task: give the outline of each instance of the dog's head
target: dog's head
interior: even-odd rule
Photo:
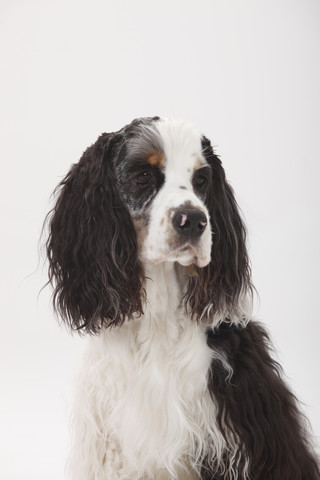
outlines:
[[[205,201],[212,183],[211,169],[203,154],[200,134],[185,123],[164,120],[145,123],[141,122],[136,130],[136,134],[126,140],[123,144],[115,161],[115,170],[120,198],[128,209],[136,231],[139,248],[139,255],[142,262],[155,263],[166,261],[177,261],[183,265],[197,264],[200,268],[210,263],[211,241],[211,232],[209,216]]]
[[[126,319],[142,314],[143,303],[144,265],[170,261],[192,268],[193,274],[187,278],[184,302],[189,314],[196,319],[211,323],[217,319],[243,314],[241,304],[243,299],[251,289],[250,272],[245,244],[245,232],[232,191],[226,180],[220,160],[214,153],[209,140],[187,123],[155,117],[135,120],[117,133],[102,134],[93,146],[89,147],[58,187],[58,198],[50,216],[50,232],[47,244],[49,263],[49,277],[54,286],[54,304],[61,315],[73,329],[82,329],[95,333],[102,327],[120,324]]]

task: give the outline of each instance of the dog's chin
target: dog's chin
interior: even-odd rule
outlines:
[[[210,261],[210,257],[196,254],[197,255],[182,255],[177,257],[176,261],[183,266],[186,266],[195,265],[200,268],[202,268],[208,265]]]
[[[210,253],[212,252],[206,252],[202,247],[191,245],[193,244],[189,244],[182,247],[173,253],[174,260],[183,266],[187,266],[194,265],[199,266],[197,267],[202,268],[209,264],[211,258]]]
[[[176,262],[183,266],[195,265],[200,268],[202,268],[208,265],[211,259],[210,252],[204,252],[200,249],[197,248],[192,245],[186,245],[173,251],[163,252],[156,254],[143,255],[142,260],[147,263],[152,264],[157,264],[165,262]]]

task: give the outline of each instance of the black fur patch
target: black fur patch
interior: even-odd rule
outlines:
[[[219,359],[213,359],[211,367],[209,389],[212,397],[218,409],[218,424],[227,441],[231,434],[238,439],[238,448],[235,459],[239,461],[238,472],[244,472],[246,459],[249,463],[249,480],[315,480],[320,478],[319,470],[308,443],[304,427],[304,419],[299,412],[296,399],[285,384],[281,375],[281,367],[272,358],[269,352],[269,338],[263,327],[255,322],[250,322],[246,328],[239,328],[224,321],[216,330],[208,330],[208,346],[220,354],[230,366],[233,372],[232,377]],[[210,474],[209,462],[204,466],[202,479],[224,479],[227,477]]]

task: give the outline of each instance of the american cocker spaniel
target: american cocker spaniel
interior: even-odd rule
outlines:
[[[312,480],[320,478],[319,470],[296,399],[284,382],[280,367],[271,356],[269,338],[263,326],[252,319],[251,308],[253,290],[246,247],[246,232],[232,189],[226,180],[224,170],[208,139],[188,123],[155,117],[138,119],[117,132],[102,134],[71,169],[58,188],[56,203],[49,216],[49,237],[46,245],[49,262],[49,277],[54,289],[53,303],[62,318],[73,330],[88,334],[88,347],[78,377],[73,419],[73,446],[69,467],[72,480],[205,480]]]

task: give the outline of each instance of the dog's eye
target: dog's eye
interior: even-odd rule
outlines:
[[[143,185],[148,184],[152,177],[152,175],[150,171],[142,171],[135,176],[135,180],[137,184]]]
[[[193,179],[193,183],[194,187],[201,190],[204,189],[208,182],[208,179],[203,175],[199,174]]]

